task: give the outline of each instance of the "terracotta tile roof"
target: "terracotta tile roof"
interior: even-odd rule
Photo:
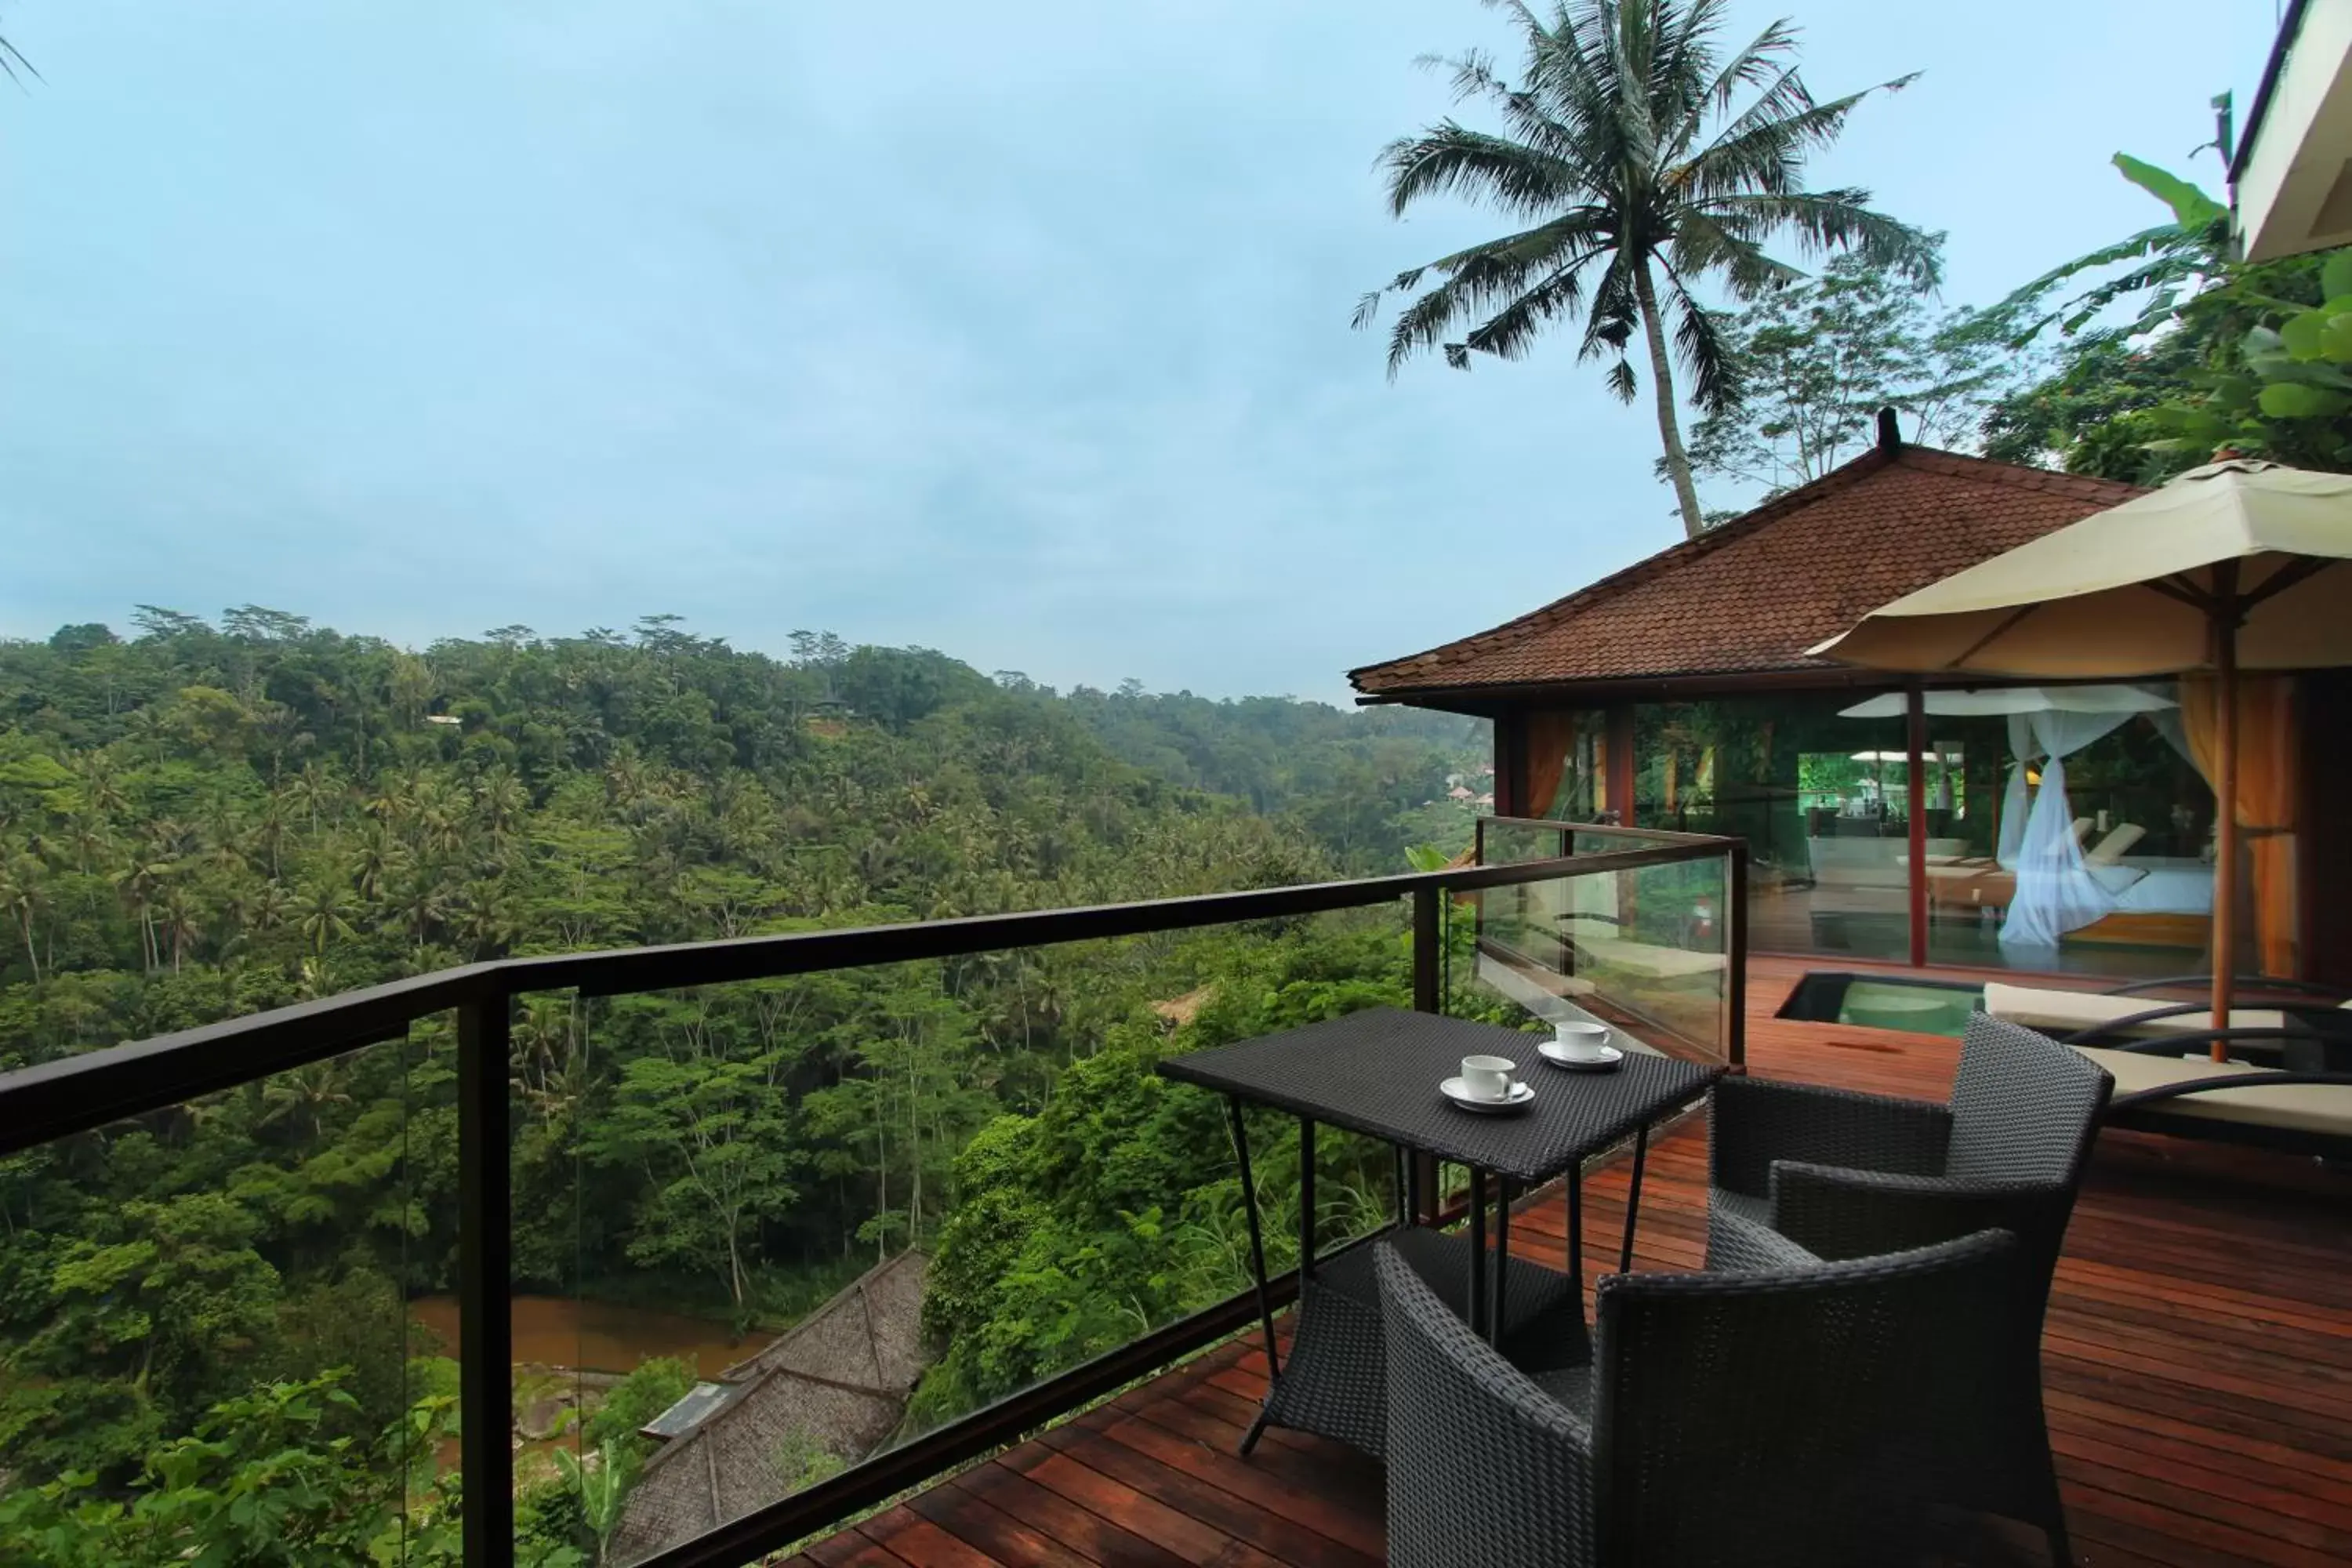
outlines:
[[[2143,492],[2132,486],[1980,459],[1926,447],[1875,448],[1807,486],[1511,622],[1428,651],[1351,670],[1349,678],[1360,693],[1382,697],[1470,688],[1789,670],[1824,666],[1802,654],[1877,606],[1989,557]]]

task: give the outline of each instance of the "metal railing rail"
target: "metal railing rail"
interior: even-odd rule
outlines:
[[[413,1022],[455,1011],[458,1040],[460,1423],[470,1435],[512,1429],[509,1041],[513,999],[534,991],[572,990],[584,996],[637,994],[1024,948],[1173,931],[1412,900],[1413,1006],[1440,1011],[1441,901],[1452,893],[1725,857],[1735,886],[1744,887],[1748,847],[1741,838],[1611,828],[1653,846],[1585,856],[1163,900],[581,953],[522,956],[466,965],[228,1021],[88,1052],[0,1074],[0,1155],[21,1151],[403,1036]],[[1257,1310],[1255,1290],[1166,1326],[642,1563],[639,1568],[711,1568],[738,1564],[831,1525],[1244,1327]],[[513,1558],[513,1454],[508,1442],[470,1440],[461,1446],[464,1561],[474,1568],[508,1568]],[[1728,1019],[1736,1061],[1743,1018],[1736,1008]],[[1744,954],[1744,922],[1733,915],[1734,951]]]

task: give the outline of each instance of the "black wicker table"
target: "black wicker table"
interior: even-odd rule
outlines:
[[[1356,1245],[1321,1264],[1314,1250],[1314,1131],[1319,1122],[1380,1139],[1398,1150],[1400,1215],[1423,1216],[1439,1207],[1412,1153],[1468,1170],[1467,1238],[1402,1226],[1391,1237],[1412,1264],[1475,1330],[1523,1365],[1565,1371],[1588,1360],[1582,1317],[1580,1172],[1583,1162],[1631,1137],[1636,1145],[1620,1268],[1630,1268],[1648,1127],[1705,1095],[1722,1069],[1631,1049],[1614,1072],[1576,1073],[1549,1068],[1536,1051],[1541,1037],[1486,1024],[1381,1007],[1160,1062],[1162,1075],[1225,1095],[1241,1175],[1271,1377],[1266,1404],[1241,1446],[1246,1454],[1268,1423],[1318,1431],[1379,1454],[1384,1447],[1384,1366],[1370,1247]],[[1301,1137],[1300,1316],[1286,1370],[1276,1359],[1271,1303],[1243,1110],[1249,1103],[1297,1115]],[[1570,1269],[1567,1275],[1508,1258],[1509,1208],[1517,1191],[1566,1176]],[[1503,1115],[1466,1111],[1445,1100],[1436,1086],[1458,1072],[1463,1057],[1485,1053],[1509,1057],[1536,1096],[1525,1110]],[[1488,1177],[1496,1185],[1493,1248],[1486,1245]]]

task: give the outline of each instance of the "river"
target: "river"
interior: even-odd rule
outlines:
[[[511,1298],[513,1362],[616,1373],[629,1373],[646,1359],[666,1356],[684,1358],[706,1380],[751,1352],[763,1339],[738,1340],[725,1323],[690,1316],[583,1299],[524,1295]],[[440,1337],[443,1355],[456,1356],[459,1347],[458,1304],[454,1294],[415,1298],[408,1303],[409,1315]]]

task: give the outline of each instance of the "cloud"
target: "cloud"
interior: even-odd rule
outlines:
[[[1346,325],[1361,289],[1486,229],[1474,212],[1388,220],[1370,165],[1381,142],[1444,111],[1444,89],[1412,58],[1500,37],[1487,12],[1405,0],[1293,7],[1222,0],[854,8],[733,2],[352,7],[250,0],[161,11],[126,0],[54,1],[9,14],[47,80],[0,106],[0,630],[28,636],[152,601],[202,611],[254,600],[415,642],[519,620],[555,632],[675,610],[701,632],[773,648],[797,626],[929,646],[1045,679],[1339,695],[1344,668],[1492,624],[1672,541],[1670,498],[1651,479],[1648,413],[1616,405],[1563,342],[1523,364],[1382,376],[1380,340]],[[1974,201],[2004,237],[1955,237],[1954,256],[1990,291],[2053,259],[2047,213],[2077,222],[2116,128],[2090,110],[2040,105],[2032,157],[2009,154],[2013,116],[1935,78],[1869,115],[1848,151],[1893,209],[1933,226]],[[1818,83],[1841,87],[1976,47],[1853,5],[1814,16]],[[1958,145],[1990,153],[1978,192],[1903,173]],[[2035,13],[2031,29],[2052,48],[2157,49]],[[2098,75],[2146,97],[2137,53]]]

